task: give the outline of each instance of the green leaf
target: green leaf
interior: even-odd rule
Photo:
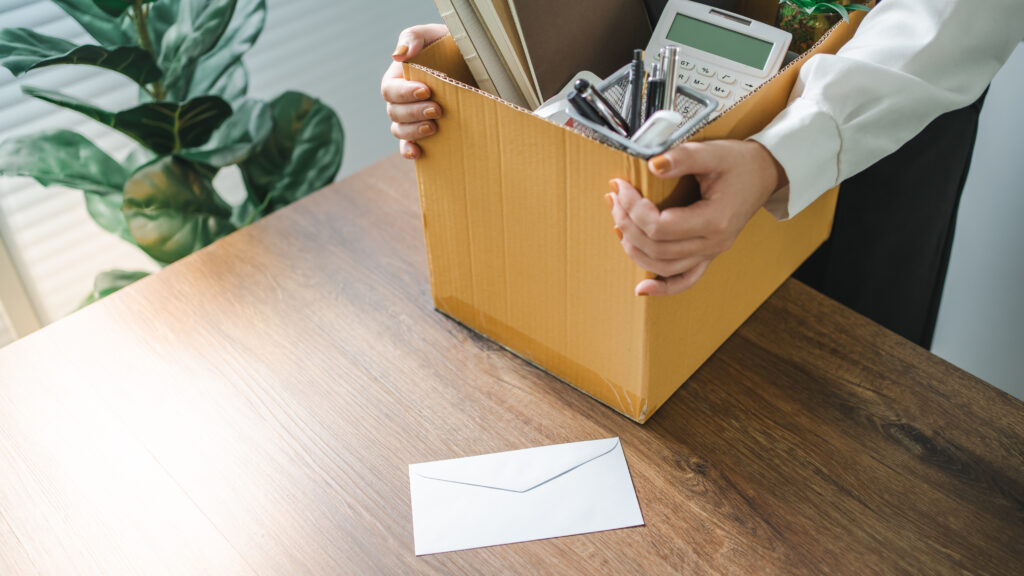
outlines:
[[[138,40],[133,26],[126,26],[127,17],[113,18],[97,7],[92,0],[52,0],[57,5],[73,18],[96,40],[101,44],[109,48],[121,46],[138,46]]]
[[[96,223],[107,231],[135,245],[135,240],[131,235],[122,211],[123,194],[120,192],[102,195],[89,192],[84,193],[87,211]]]
[[[165,73],[163,85],[171,99],[184,99],[189,92],[189,85],[199,59],[216,45],[230,22],[237,0],[180,0],[176,22],[162,36],[158,62],[159,66]]]
[[[866,12],[871,10],[867,5],[854,3],[852,4],[846,4],[845,7],[848,11],[864,11]]]
[[[15,76],[19,76],[30,70],[61,64],[93,65],[120,73],[140,84],[148,84],[161,78],[161,72],[148,52],[136,47],[122,47],[111,50],[97,46],[77,46],[65,40],[40,34],[28,29],[20,28],[0,29],[0,64],[8,68]]]
[[[156,154],[147,148],[139,146],[132,150],[125,159],[122,164],[127,174],[132,174],[144,165],[157,158]]]
[[[132,0],[93,0],[94,4],[104,12],[113,17],[118,17],[124,14],[134,3]],[[149,3],[155,0],[141,0],[141,3]]]
[[[139,135],[137,139],[158,154],[172,153],[184,149],[203,145],[213,133],[232,113],[231,107],[223,100],[217,97],[205,96],[192,99],[182,104],[163,102],[152,103],[117,113],[116,122],[130,130],[129,135],[133,133]]]
[[[261,202],[267,201],[268,213],[290,203],[324,186],[333,180],[341,164],[344,144],[344,133],[339,120],[333,111],[318,100],[297,92],[285,92],[271,103],[274,120],[274,129],[260,150],[239,165],[250,196]]]
[[[111,112],[95,107],[76,98],[54,91],[28,86],[22,86],[22,92],[26,94],[40,99],[78,112],[106,125],[113,126],[115,114]]]
[[[100,195],[120,194],[128,175],[121,165],[80,134],[65,129],[10,138],[0,144],[0,175],[33,177],[44,186],[60,185]]]
[[[220,76],[214,84],[207,89],[207,95],[219,96],[234,106],[246,96],[249,78],[247,70],[243,62],[239,61],[224,74]]]
[[[263,29],[266,19],[266,0],[238,0],[231,21],[215,46],[198,60],[188,95],[212,94],[211,88],[233,73],[241,63],[242,56],[251,49]]]
[[[94,281],[93,291],[83,301],[78,308],[84,307],[109,295],[124,287],[141,279],[149,275],[149,272],[137,271],[128,271],[115,269],[103,272],[97,275]]]
[[[23,28],[0,29],[0,64],[7,68],[14,76],[20,76],[40,62],[53,57],[64,54],[75,49],[76,45],[68,41],[58,38],[37,33],[31,30]]]
[[[209,178],[203,175],[188,161],[174,157],[164,157],[145,166],[131,176],[125,185],[123,211],[131,233],[140,247],[155,260],[167,263],[175,261],[211,243],[236,229],[230,222],[231,209],[216,193]]]
[[[126,134],[159,154],[176,153],[182,149],[202,146],[211,135],[231,114],[231,107],[219,97],[199,97],[182,104],[167,102],[153,102],[115,113],[101,109],[70,96],[54,91],[25,86],[21,89],[27,94],[81,113]]]
[[[270,107],[264,102],[256,100],[245,100],[237,109],[234,114],[217,129],[206,144],[199,148],[184,150],[177,155],[190,160],[219,168],[239,163],[244,160],[265,141],[273,126],[274,122]]]
[[[241,228],[251,224],[259,219],[263,214],[263,207],[257,205],[251,198],[247,197],[240,203],[232,208],[232,215],[230,220],[235,227]]]
[[[167,31],[176,22],[178,15],[179,1],[169,1],[166,0],[157,2],[149,7],[147,19],[147,27],[149,31],[153,49],[158,61],[161,47],[163,39]]]
[[[843,6],[833,2],[834,3],[821,3],[817,4],[815,12],[818,13],[826,13],[833,12],[840,15],[844,21],[849,21],[849,15],[847,11]]]

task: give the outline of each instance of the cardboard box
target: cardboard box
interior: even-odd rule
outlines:
[[[421,142],[423,153],[416,166],[433,297],[437,309],[636,421],[645,422],[829,235],[838,191],[830,191],[790,221],[778,222],[763,209],[750,221],[730,250],[717,257],[695,287],[679,295],[659,298],[634,296],[634,285],[649,275],[626,256],[612,230],[613,222],[603,196],[614,176],[631,182],[661,208],[689,203],[700,194],[693,179],[660,180],[649,173],[645,161],[542,119],[472,87],[473,78],[449,36],[424,50],[405,70],[407,78],[427,83],[444,112],[437,134]],[[763,128],[785,105],[801,64],[812,53],[833,53],[851,37],[863,14],[856,13],[849,24],[839,23],[822,42],[694,136],[692,140],[748,137]]]

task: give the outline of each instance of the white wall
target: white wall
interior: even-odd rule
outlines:
[[[1024,46],[1022,42],[993,81],[981,114],[978,138],[960,209],[949,269],[939,312],[932,349],[934,353],[1019,398],[1024,399],[1024,249],[1024,112]]]

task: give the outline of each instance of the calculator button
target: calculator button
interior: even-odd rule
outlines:
[[[685,59],[680,59],[679,62],[680,67],[684,70],[690,70],[694,69],[695,65],[691,62]]]
[[[721,82],[727,84],[731,84],[735,83],[736,79],[734,76],[726,73],[719,73],[718,78]]]
[[[710,66],[702,65],[697,68],[698,73],[704,76],[711,77],[715,76],[715,71]]]
[[[752,91],[758,86],[752,82],[747,81],[742,83],[742,87],[746,90],[748,91]]]
[[[689,80],[690,76],[689,74],[684,73],[680,73],[678,76],[678,83],[683,84],[684,84]]]
[[[728,88],[719,84],[715,84],[712,88],[711,93],[715,96],[721,98],[725,98],[729,96],[731,92]]]
[[[693,76],[690,81],[690,85],[695,88],[702,91],[706,91],[709,87],[709,83],[704,79],[698,76]]]

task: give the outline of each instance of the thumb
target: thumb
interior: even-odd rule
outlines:
[[[718,170],[721,156],[715,153],[709,144],[697,142],[684,143],[648,160],[648,168],[655,175],[661,178],[676,178],[686,175],[701,175],[710,173]]]
[[[397,46],[392,56],[395,61],[404,62],[414,57],[426,46],[445,36],[448,32],[447,28],[443,25],[439,24],[428,24],[410,27],[404,30],[400,33]]]

